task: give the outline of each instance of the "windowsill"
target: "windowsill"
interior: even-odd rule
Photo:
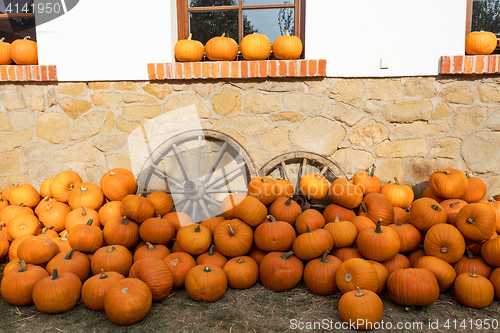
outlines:
[[[210,79],[231,78],[235,79],[248,78],[264,78],[269,77],[273,78],[292,77],[319,77],[326,76],[326,59],[312,60],[300,60],[273,60],[251,61],[218,61],[196,62],[156,63],[148,63],[148,74],[150,80],[193,79]]]
[[[500,54],[493,54],[489,55],[466,55],[444,56],[441,57],[440,70],[440,74],[491,74],[500,73],[500,69],[499,65],[500,61]]]
[[[0,65],[0,82],[9,81],[57,81],[57,70],[55,65]]]

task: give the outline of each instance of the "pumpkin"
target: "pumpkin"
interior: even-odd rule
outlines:
[[[268,58],[271,52],[271,43],[268,37],[263,34],[255,33],[246,35],[241,41],[240,44],[241,53],[243,57],[247,60],[264,60]]]
[[[358,287],[362,289],[367,289],[376,292],[378,289],[378,275],[376,270],[371,263],[363,259],[357,258],[352,258],[343,262],[337,270],[335,278],[338,289],[343,293],[345,293],[354,290]]]
[[[53,180],[55,178],[45,178],[47,179],[43,180],[40,186],[40,191],[39,191],[41,196],[44,197],[50,196],[50,184]]]
[[[269,252],[263,259],[259,267],[259,271],[260,279],[263,285],[275,292],[280,292],[288,290],[292,288],[299,283],[303,275],[304,266],[301,260],[293,255],[293,251],[283,252],[275,251],[277,252]]]
[[[493,286],[495,291],[495,294],[497,298],[500,298],[500,268],[496,268],[492,273],[489,279]]]
[[[391,202],[388,197],[383,194],[379,193],[368,193],[370,194],[365,194],[359,212],[359,216],[365,216],[369,218],[376,223],[381,219],[384,226],[393,223],[394,214],[394,210]]]
[[[329,190],[329,196],[331,200],[335,203],[340,205],[346,208],[351,209],[358,207],[363,199],[363,189],[359,186],[352,183],[347,182],[346,179],[338,178],[331,183]]]
[[[221,203],[221,208],[223,216],[227,219],[232,219],[235,217],[234,212],[234,208],[242,201],[246,198],[247,194],[245,193],[238,193],[234,194],[230,194],[226,197],[225,197]]]
[[[122,245],[129,249],[134,248],[139,242],[139,225],[133,221],[130,220],[125,217],[122,218],[118,217],[112,219],[108,221],[102,231],[103,236],[104,240],[107,244]],[[71,232],[70,235],[71,238]]]
[[[205,52],[203,44],[199,41],[195,40],[192,40],[192,35],[190,32],[188,39],[184,40],[180,40],[175,44],[174,49],[174,53],[178,61],[184,62],[186,61],[193,62],[202,60]]]
[[[388,260],[381,263],[381,264],[385,266],[388,271],[389,274],[398,269],[405,268],[410,268],[411,264],[408,258],[404,255],[400,253],[397,253],[394,257]]]
[[[400,243],[400,247],[399,252],[403,253],[413,251],[419,248],[422,242],[422,236],[420,232],[414,225],[410,224],[401,224],[399,220],[397,224],[388,225],[388,227],[394,230],[398,236]]]
[[[456,226],[456,217],[461,208],[468,204],[467,203],[467,202],[463,200],[459,199],[448,199],[440,202],[439,204],[443,210],[444,210],[447,215],[447,223]]]
[[[9,221],[7,226],[7,230],[11,238],[15,240],[16,238],[27,235],[33,235],[36,231],[39,225],[39,221],[34,215],[30,214],[21,214],[14,217]]]
[[[1,194],[0,195],[0,211],[4,208],[8,206],[9,205],[9,201]]]
[[[194,259],[189,253],[183,252],[174,252],[164,257],[163,261],[168,264],[173,276],[173,288],[180,288],[184,287],[185,283],[186,276],[191,269],[197,265]]]
[[[10,244],[9,240],[6,239],[1,233],[0,235],[0,259],[4,258],[8,253]]]
[[[168,264],[161,259],[153,258],[144,258],[135,262],[131,267],[129,273],[129,277],[139,279],[147,284],[151,291],[152,295],[152,302],[157,302],[163,300],[170,292],[173,286],[173,275]]]
[[[324,198],[328,193],[330,185],[327,179],[317,174],[305,174],[301,179],[299,183],[299,187],[300,193],[304,195],[307,198],[311,200],[320,200]]]
[[[429,198],[433,199],[439,203],[446,199],[444,199],[441,197],[440,197],[434,193],[430,186],[429,186],[425,188],[421,195],[421,197]]]
[[[326,224],[323,229],[329,231],[333,238],[333,248],[340,248],[350,246],[355,243],[358,233],[357,228],[352,222],[348,221],[340,221],[337,214],[335,221]]]
[[[139,224],[140,224],[147,219],[155,216],[155,207],[152,202],[140,195],[130,194],[124,197],[121,201],[121,211],[123,215]]]
[[[6,239],[7,241],[11,242],[13,240],[9,233],[7,227],[6,229],[5,224],[4,222],[0,222],[0,237],[2,237]]]
[[[29,238],[33,237],[33,235],[24,235],[17,238],[12,241],[9,248],[9,252],[8,257],[9,257],[9,261],[12,261],[18,258],[17,251],[20,244],[25,240]]]
[[[375,260],[380,262],[390,260],[398,254],[400,247],[400,240],[396,232],[391,228],[381,225],[382,220],[380,219],[377,223],[376,227],[367,227],[360,232],[357,239],[357,246],[360,253],[365,257],[369,259]]]
[[[14,40],[11,44],[11,56],[13,61],[18,65],[38,65],[37,43],[30,40],[30,36],[27,36],[23,39],[18,39]]]
[[[99,213],[95,210],[91,208],[85,208],[84,206],[74,209],[66,215],[65,222],[65,230],[70,232],[73,227],[78,224],[86,224],[90,218],[93,220],[93,225],[100,227],[101,225],[99,218]]]
[[[412,252],[408,255],[408,259],[410,260],[411,267],[414,267],[416,263],[421,257],[426,256],[425,250],[424,249],[422,245],[420,245],[422,246],[418,249]]]
[[[310,260],[306,265],[304,269],[304,281],[308,289],[312,292],[318,295],[323,295],[323,296],[335,294],[338,290],[335,279],[336,273],[342,262],[341,260],[334,256],[328,255],[330,251],[325,251],[321,257]]]
[[[91,261],[91,270],[94,275],[99,273],[102,269],[107,272],[108,271],[116,271],[124,276],[128,276],[129,271],[133,263],[133,257],[129,250],[123,246],[119,245],[112,245],[99,248],[94,254]]]
[[[209,218],[204,220],[199,223],[202,225],[203,225],[209,229],[212,234],[212,236],[215,230],[222,222],[226,221],[226,218],[222,216],[217,216],[215,217]]]
[[[466,36],[465,41],[465,52],[470,55],[487,55],[492,53],[495,49],[497,45],[497,39],[494,33],[481,30],[482,31],[475,31],[471,32]]]
[[[470,203],[463,207],[456,216],[456,226],[465,237],[474,241],[482,241],[490,239],[496,231],[496,214],[493,209],[486,205],[478,203]]]
[[[90,309],[96,311],[104,311],[104,299],[105,295],[109,289],[121,280],[125,278],[122,274],[112,271],[106,272],[102,269],[100,273],[93,276],[86,280],[82,287],[81,296],[83,303]]]
[[[475,203],[483,199],[485,196],[487,192],[487,186],[484,181],[477,177],[473,177],[469,172],[466,172],[466,177],[468,178],[469,184],[469,188],[465,195],[460,199],[462,199],[468,203]]]
[[[383,294],[386,290],[387,285],[387,281],[389,274],[389,272],[386,267],[382,264],[376,261],[372,260],[365,260],[367,261],[372,264],[372,265],[375,269],[377,273],[378,279],[378,288],[376,292],[379,295]]]
[[[153,204],[155,208],[155,216],[161,215],[162,216],[166,214],[171,212],[174,206],[173,200],[172,200],[170,195],[168,193],[161,191],[155,191],[151,193],[146,197],[146,198],[153,203]]]
[[[23,184],[18,186],[17,186],[10,192],[9,197],[9,201],[11,205],[18,205],[22,203],[24,206],[32,208],[37,206],[40,201],[40,195],[38,191],[30,184]]]
[[[376,226],[376,225],[372,220],[365,216],[356,216],[350,219],[350,220],[355,226],[358,232],[358,233],[365,228],[369,226]]]
[[[380,298],[375,292],[357,287],[356,290],[350,291],[342,295],[338,303],[338,308],[339,314],[344,322],[349,322],[349,326],[353,322],[356,329],[372,329],[377,327],[376,323],[380,322],[382,318],[384,309],[382,301]]]
[[[68,203],[71,209],[75,209],[79,207],[83,206],[97,210],[102,206],[104,200],[104,196],[101,189],[96,184],[83,182],[81,183],[75,184],[74,188],[70,192],[68,198]]]
[[[332,251],[332,255],[333,255],[337,257],[343,262],[349,259],[353,258],[357,258],[366,259],[360,253],[356,246],[356,242],[352,247],[348,247],[336,249]]]
[[[38,214],[40,222],[42,222],[44,226],[52,225],[54,228],[54,230],[59,232],[65,229],[65,225],[67,216],[71,211],[71,208],[65,203],[55,201],[46,204],[44,208],[41,208],[39,214]],[[100,225],[97,223],[98,227]]]
[[[11,55],[11,44],[7,42],[4,42],[5,38],[3,36],[0,40],[0,65],[7,65],[11,64],[12,60]]]
[[[220,224],[214,232],[214,243],[218,250],[224,255],[228,257],[233,257],[245,255],[250,251],[253,243],[253,232],[252,228],[239,219],[232,219],[223,224]]]
[[[222,269],[228,260],[224,255],[217,251],[214,251],[214,245],[213,243],[210,247],[209,251],[201,254],[197,257],[196,262],[197,266],[198,265],[212,264],[221,267]]]
[[[60,251],[61,252],[66,253],[72,249],[71,245],[69,244],[68,233],[66,230],[65,233],[59,238],[53,238],[52,241],[59,247]]]
[[[277,221],[272,215],[268,215],[269,222],[262,223],[255,229],[254,240],[256,246],[261,250],[266,252],[273,251],[287,251],[291,248],[293,243],[296,238],[296,234],[294,228],[288,223],[284,221]]]
[[[310,231],[306,225],[306,232],[300,235],[294,240],[292,248],[294,253],[299,259],[304,260],[308,260],[319,257],[323,254],[325,250],[331,250],[333,246],[334,242],[333,238],[331,234],[328,230],[322,229],[318,229]]]
[[[105,173],[101,178],[100,183],[100,187],[104,195],[108,200],[113,201],[120,201],[128,195],[136,193],[137,187],[134,175],[129,170],[122,168],[114,168]]]
[[[198,265],[192,268],[188,273],[185,280],[185,287],[186,291],[191,298],[196,301],[214,302],[222,297],[226,293],[228,283],[226,274],[224,273],[223,269],[215,265],[206,264],[208,265]]]
[[[483,276],[489,280],[492,270],[492,268],[485,262],[483,258],[479,257],[475,257],[470,251],[466,251],[467,255],[463,256],[458,262],[453,265],[454,269],[457,275],[464,273],[471,273],[473,268],[477,269],[476,270],[476,274]]]
[[[0,286],[2,298],[13,306],[25,306],[33,304],[32,291],[37,282],[44,278],[49,276],[48,272],[44,269],[42,267],[30,264],[27,264],[23,261],[19,261],[19,268],[13,269],[7,273],[5,271]]]
[[[454,268],[450,264],[443,260],[439,258],[431,256],[424,256],[417,260],[417,261],[413,267],[416,268],[424,268],[430,270],[435,276],[437,280],[440,292],[443,292],[449,289],[453,284],[457,275]]]
[[[193,220],[191,218],[188,214],[181,212],[170,212],[163,216],[162,218],[167,220],[171,222],[175,229],[176,234],[182,227],[189,225],[194,224]]]
[[[60,273],[65,272],[69,272],[73,273],[79,277],[82,283],[89,277],[90,271],[90,260],[86,255],[81,252],[71,249],[69,252],[65,253],[64,252],[56,254],[47,264],[46,269],[51,276],[53,272],[56,267]]]
[[[134,263],[140,259],[145,258],[154,258],[161,259],[163,260],[167,255],[171,253],[171,251],[164,245],[158,244],[154,245],[148,242],[146,242],[146,243],[138,248],[133,254],[133,261]]]
[[[57,174],[54,178],[50,184],[49,189],[52,197],[60,202],[68,202],[69,194],[75,185],[82,182],[81,177],[77,173],[73,171],[67,170],[68,171],[63,171]]]
[[[311,231],[325,227],[325,219],[322,214],[318,211],[314,209],[308,209],[303,212],[299,213],[294,225],[296,233],[299,235],[306,232],[306,225]]]
[[[461,259],[463,254],[465,251],[465,242],[463,236],[457,228],[448,224],[437,224],[429,229],[424,239],[424,249],[426,254],[440,258],[451,264],[456,262]]]
[[[409,207],[405,209],[404,209],[400,207],[393,207],[394,214],[393,223],[393,224],[397,224],[398,222],[402,224],[407,224],[411,223],[411,216]]]
[[[294,195],[294,189],[293,184],[289,181],[285,179],[275,179],[275,184],[274,189],[277,196],[278,197],[287,197],[287,198]]]
[[[429,186],[436,195],[444,199],[459,198],[465,195],[469,189],[469,182],[467,177],[462,171],[455,169],[448,168],[450,169],[444,169],[438,170],[432,173],[429,178]]]
[[[258,198],[264,205],[268,205],[272,203],[277,197],[275,186],[275,181],[268,177],[262,176],[260,177],[255,177],[250,180],[248,184],[248,195]]]
[[[98,210],[99,221],[103,227],[104,227],[108,220],[109,220],[114,217],[122,217],[124,216],[121,211],[121,201],[110,201],[106,203]]]
[[[495,211],[496,215],[496,232],[500,232],[500,201],[496,201],[493,197],[487,200],[480,200],[479,203],[485,204],[487,205]]]
[[[399,269],[390,274],[387,283],[387,291],[391,300],[397,304],[409,306],[428,306],[434,303],[439,298],[439,287],[438,282],[434,274],[430,270],[422,268],[408,268],[404,269]]]
[[[295,36],[290,36],[289,32],[290,31],[286,30],[286,36],[278,36],[274,41],[272,45],[273,54],[276,58],[281,60],[294,59],[298,59],[302,53],[303,47],[302,42],[299,37]]]
[[[282,221],[288,222],[289,224],[294,225],[299,215],[302,211],[300,205],[296,202],[292,200],[292,197],[287,198],[283,197],[279,197],[268,207],[268,214],[274,216],[277,220]]]
[[[142,223],[138,229],[140,237],[143,241],[152,243],[161,244],[166,244],[175,238],[175,229],[174,225],[169,221],[171,220],[155,217],[147,219]]]
[[[338,215],[340,220],[350,220],[356,216],[356,214],[351,210],[343,207],[334,203],[330,204],[325,208],[323,212],[323,216],[326,222],[330,222],[335,221],[336,217],[336,215]]]
[[[447,222],[448,216],[446,212],[442,209],[438,202],[433,199],[429,198],[419,198],[412,203],[410,211],[411,217],[411,223],[421,231],[426,231],[430,229],[434,225]]]
[[[405,208],[411,205],[414,198],[414,194],[413,190],[410,186],[406,185],[400,184],[398,179],[394,176],[394,184],[389,183],[382,186],[379,193],[386,195],[390,200],[393,206],[398,207]]]
[[[57,269],[54,269],[52,275],[42,279],[33,287],[33,300],[35,305],[39,311],[47,313],[59,313],[67,311],[75,307],[80,299],[81,293],[82,283],[78,276],[69,272],[62,272],[59,274]]]
[[[195,224],[182,227],[177,234],[176,240],[184,251],[192,255],[198,255],[204,252],[208,251],[212,242],[212,235],[209,229],[199,224]]]
[[[126,278],[118,281],[106,292],[104,299],[104,309],[106,314],[110,320],[119,325],[131,325],[143,319],[150,310],[152,303],[152,294],[150,289],[146,283],[136,278]]]
[[[492,283],[486,278],[480,275],[476,275],[476,271],[474,267],[471,273],[463,273],[458,276],[457,277],[454,284],[454,295],[457,301],[469,307],[476,308],[483,308],[491,304],[493,300],[495,292]]]
[[[268,212],[266,206],[256,198],[252,196],[248,195],[234,208],[234,216],[237,218],[242,220],[246,223],[252,227],[256,227],[265,221]]]
[[[249,256],[255,260],[260,267],[262,260],[268,252],[263,251],[261,250],[254,244],[252,247],[251,251],[248,253],[248,257]]]
[[[213,61],[230,61],[234,60],[237,56],[238,52],[238,45],[234,39],[225,36],[224,32],[221,37],[214,37],[209,40],[205,46],[205,50],[207,58]]]
[[[237,257],[231,259],[224,265],[223,270],[227,276],[228,286],[235,289],[246,289],[252,287],[257,281],[259,277],[259,266],[257,262],[252,258],[248,256],[243,256]]]
[[[481,255],[484,260],[490,265],[494,267],[499,267],[500,265],[500,237],[496,237],[496,238],[488,240],[484,243],[483,244],[481,248]]]
[[[46,263],[54,257],[60,251],[57,245],[50,239],[43,235],[38,236],[32,236],[22,241],[19,245],[17,249],[17,255],[20,260],[24,260],[26,263],[33,264],[38,264],[38,265]]]
[[[89,221],[85,224],[79,224],[73,227],[72,231],[69,235],[68,239],[71,246],[77,250],[86,253],[94,253],[102,246],[103,242],[103,234],[100,228],[92,225],[93,220],[89,218]]]
[[[372,193],[379,193],[381,188],[381,182],[379,178],[374,174],[376,168],[374,165],[369,172],[365,171],[361,171],[354,174],[352,180],[353,184],[358,185],[363,189],[363,194],[366,195]]]

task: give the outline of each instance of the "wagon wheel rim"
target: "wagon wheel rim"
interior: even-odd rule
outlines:
[[[158,146],[150,155],[143,166],[137,180],[138,188],[136,193],[146,195],[155,191],[162,191],[170,194],[174,203],[175,211],[187,213],[196,224],[205,219],[222,214],[221,203],[224,197],[231,193],[246,193],[249,180],[257,175],[252,159],[243,147],[231,137],[221,132],[210,130],[192,130],[175,135]]]
[[[296,152],[285,153],[277,156],[266,163],[259,169],[259,176],[268,176],[272,178],[281,178],[289,180],[294,186],[294,194],[292,199],[298,203],[303,210],[311,208],[322,210],[331,202],[327,196],[321,200],[310,200],[301,193],[299,186],[301,178],[308,173],[317,173],[327,179],[331,183],[338,178],[348,179],[343,170],[334,162],[322,155],[304,151],[294,151]]]

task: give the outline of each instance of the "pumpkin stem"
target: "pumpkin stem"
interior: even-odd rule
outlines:
[[[399,185],[399,181],[397,177],[394,177],[395,183],[397,185]]]
[[[397,224],[395,225],[399,226],[403,226],[402,225],[399,218],[397,220]]]
[[[361,291],[359,287],[356,287],[356,295],[354,296],[359,297],[365,296],[364,295]]]
[[[74,184],[71,184],[68,189],[70,191],[74,188]]]
[[[0,40],[0,42],[3,42],[5,39],[5,37],[2,37]]]
[[[352,275],[350,273],[346,273],[344,277],[344,278],[346,282],[350,282],[352,279]]]
[[[277,221],[274,216],[270,215],[267,215],[267,220],[268,218],[270,222],[276,222]]]
[[[20,207],[21,207],[25,204],[23,203],[21,203],[17,206]]]
[[[287,258],[295,253],[292,251],[288,251],[290,252],[287,252],[282,255],[281,256],[282,259],[287,260],[289,259]]]
[[[290,206],[292,198],[292,196],[290,196],[285,203],[286,206]]]
[[[440,252],[443,253],[447,253],[448,251],[447,247],[441,247]]]
[[[25,272],[27,269],[26,264],[24,260],[22,260],[18,263],[20,264],[20,268],[19,272]]]
[[[200,224],[198,224],[194,231],[197,232],[201,232]]]
[[[58,273],[57,269],[54,269],[53,272],[52,276],[52,280],[54,280],[58,279]]]
[[[467,223],[471,224],[475,224],[474,219],[472,217],[468,217],[466,220]]]
[[[338,213],[337,215],[336,213],[335,220],[334,222],[340,222],[339,217]]]
[[[64,258],[64,259],[69,260],[73,259],[72,258],[72,256],[75,250],[75,248],[72,248],[67,254]]]
[[[54,227],[52,226],[54,225],[50,225],[45,227],[41,230],[40,234],[46,234],[47,230]]]
[[[368,210],[368,209],[364,203],[365,202],[361,201],[361,206],[362,210],[366,213]]]
[[[109,176],[113,176],[116,174],[112,171],[110,171]]]
[[[232,228],[230,224],[228,224],[229,231],[229,235],[233,237],[237,234],[236,233]]]
[[[169,262],[172,266],[176,266],[178,263],[178,258],[175,258],[175,259]]]
[[[328,263],[327,255],[331,252],[327,250],[325,250],[322,256],[321,262],[324,263]]]
[[[455,209],[457,204],[461,203],[459,202],[461,201],[455,201],[451,203],[449,207],[452,209]]]
[[[431,205],[431,207],[433,210],[440,211],[442,210],[440,206],[438,205]]]
[[[471,272],[470,277],[477,278],[476,272],[476,268],[474,267],[473,266],[472,273]]]
[[[208,254],[208,256],[213,256],[213,251],[215,244],[212,244],[209,249]]]
[[[470,250],[467,250],[466,252],[468,256],[468,259],[472,260],[476,259],[475,258],[473,254]]]
[[[146,242],[147,247],[148,245],[148,250],[155,250],[155,249],[154,245],[149,242]]]
[[[221,36],[221,37],[225,37],[225,31]]]
[[[126,216],[125,217],[124,215],[122,224],[124,225],[128,225],[129,224],[128,220]]]
[[[85,224],[89,226],[93,223],[93,219],[89,219],[87,223]]]
[[[62,241],[68,241],[68,233],[66,230],[65,233],[62,235],[61,240]]]
[[[126,293],[128,293],[129,289],[128,288],[124,288],[120,291],[125,294]]]
[[[497,201],[493,198],[495,197],[491,197],[488,201],[491,202],[495,202]]]
[[[286,36],[290,36],[290,34],[288,30],[286,30]]]
[[[84,206],[81,206],[82,210],[82,216],[87,216],[87,214],[86,210]]]
[[[260,178],[260,181],[263,183],[267,183],[267,180],[263,178]]]
[[[189,33],[189,35],[188,40],[192,40],[192,33]]]
[[[107,251],[108,252],[110,253],[115,251],[119,249],[114,245],[113,245],[109,247]]]
[[[377,221],[375,232],[378,233],[382,233],[381,225],[382,219],[378,219],[378,223]]]
[[[32,38],[29,36],[25,36],[27,37],[23,38],[23,40],[30,39]]]
[[[450,175],[451,173],[450,171],[446,170],[438,170],[435,172],[440,173],[444,173],[446,175]]]
[[[84,192],[87,191],[88,188],[84,187],[80,187],[80,191]]]
[[[240,257],[238,257],[237,262],[238,263],[244,263],[244,260]]]
[[[108,277],[105,273],[103,269],[101,267],[101,274],[100,279],[104,279]]]
[[[374,175],[375,169],[376,169],[375,165],[373,165],[371,170],[368,175],[370,176],[368,177],[373,177]]]
[[[310,233],[310,230],[307,224],[306,225],[306,233]]]
[[[209,273],[207,272],[211,272],[211,271],[209,267],[205,267],[203,271]]]

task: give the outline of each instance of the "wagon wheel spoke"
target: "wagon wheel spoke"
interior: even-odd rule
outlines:
[[[191,179],[188,174],[186,165],[184,163],[180,154],[180,152],[177,145],[174,143],[173,142],[172,147],[174,151],[174,154],[181,169],[181,171],[184,177],[185,181],[189,181]]]
[[[198,202],[194,201],[193,204],[193,208],[191,217],[193,221],[196,221],[197,212],[198,208]]]
[[[170,179],[173,180],[182,186],[183,186],[183,182],[179,179],[169,173],[160,167],[156,165],[152,164],[150,166],[156,171],[162,174],[168,178],[166,179]]]
[[[182,210],[182,213],[187,213],[187,212],[190,208],[193,202],[190,199],[185,205]],[[177,201],[176,203],[178,203]]]
[[[295,190],[295,194],[299,194],[300,190],[300,182],[303,175],[304,175],[305,169],[307,165],[307,158],[303,158],[302,163],[299,167],[297,178],[297,180]]]
[[[221,203],[213,199],[207,195],[206,195],[202,198],[209,202],[219,207],[221,207]]]
[[[235,172],[245,165],[245,162],[242,162],[228,171],[227,173],[223,173],[223,174],[211,180],[205,184],[207,188],[209,188],[216,183],[222,179]]]
[[[219,163],[227,147],[227,142],[225,142],[222,146],[220,150],[217,154],[213,162],[204,175],[203,182],[204,183],[208,184]],[[206,186],[209,187],[208,185]]]
[[[218,189],[227,188],[228,186],[228,184],[232,183],[232,182],[242,175],[241,168],[239,171],[232,176],[228,178],[224,178],[225,182],[216,183],[212,186],[209,188],[214,189]]]
[[[287,180],[290,180],[290,178],[287,171],[286,165],[284,161],[281,162],[281,163],[283,175],[284,176],[283,178]]]
[[[226,189],[218,188],[216,189],[210,189],[206,190],[207,195],[208,194],[223,193],[237,193],[246,192],[249,190],[245,189],[230,189],[232,188]]]
[[[208,209],[208,208],[205,203],[204,200],[200,200],[199,202],[201,207],[202,207],[202,209],[207,219],[212,217]]]
[[[319,176],[323,176],[324,174],[328,169],[328,168],[326,165],[321,171],[319,174]]]
[[[189,199],[185,196],[181,197],[180,199],[176,200],[175,199],[175,204],[181,204],[185,202],[185,201]]]
[[[165,191],[165,192],[171,195],[174,194],[174,195],[177,194],[185,194],[185,191],[183,190],[169,190]]]

